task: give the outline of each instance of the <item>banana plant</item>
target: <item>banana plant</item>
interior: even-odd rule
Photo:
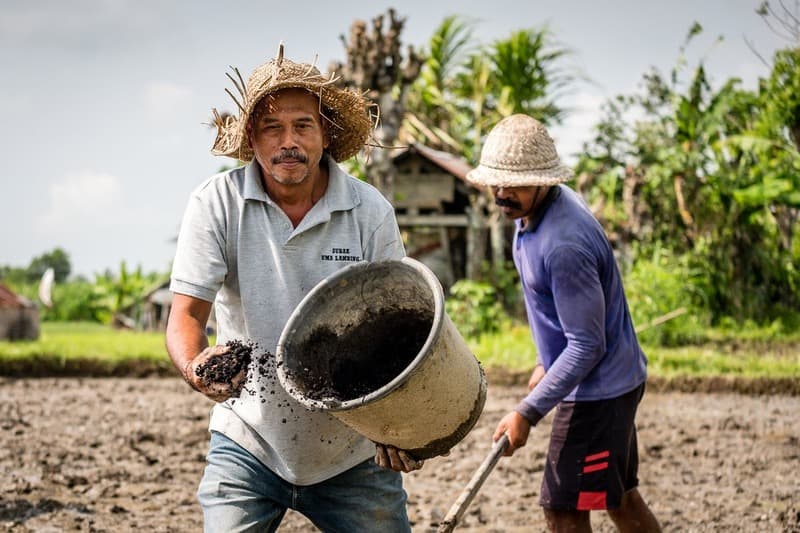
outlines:
[[[142,297],[144,293],[155,282],[155,275],[144,275],[141,266],[132,271],[127,268],[126,261],[121,261],[119,272],[115,274],[109,271],[96,275],[94,286],[94,312],[97,319],[102,322],[107,324],[124,323],[129,322],[122,313],[130,308]]]

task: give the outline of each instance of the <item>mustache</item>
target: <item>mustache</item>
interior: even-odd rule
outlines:
[[[495,198],[495,204],[502,207],[508,207],[514,209],[520,209],[522,208],[521,204],[515,201],[509,199],[499,198]]]
[[[302,163],[307,163],[308,157],[296,149],[283,150],[279,155],[272,158],[272,164],[278,164],[288,159],[295,160]]]

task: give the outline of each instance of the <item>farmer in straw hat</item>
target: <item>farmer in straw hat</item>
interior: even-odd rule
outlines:
[[[284,391],[276,378],[274,359],[258,355],[274,350],[287,319],[306,293],[323,279],[350,262],[400,259],[405,253],[392,206],[371,186],[345,173],[338,163],[355,155],[366,142],[374,125],[369,103],[361,94],[335,87],[335,76],[325,77],[312,65],[295,63],[283,57],[282,44],[276,58],[256,68],[245,84],[236,70],[229,77],[236,87],[239,115],[224,117],[214,111],[218,133],[211,152],[241,160],[247,164],[211,177],[192,192],[180,230],[170,284],[174,297],[167,332],[167,347],[174,364],[192,387],[216,402],[210,418],[211,437],[205,470],[198,492],[207,531],[274,531],[289,507],[302,513],[324,531],[409,531],[401,474],[422,466],[404,452],[371,443],[326,413],[306,410]],[[209,382],[195,371],[230,350],[226,343],[241,339],[256,345],[257,371],[244,369],[227,383]],[[210,347],[204,330],[214,302],[218,327],[217,346]]]
[[[521,280],[530,325],[537,349],[538,360],[528,384],[529,394],[499,422],[493,437],[496,442],[505,432],[511,441],[504,455],[510,456],[526,443],[531,427],[556,406],[540,498],[548,526],[553,531],[591,531],[589,511],[604,508],[621,531],[660,531],[660,526],[637,490],[638,453],[634,418],[645,388],[646,360],[635,334],[613,252],[601,226],[575,192],[563,184],[573,176],[571,170],[562,164],[547,130],[537,120],[525,115],[514,115],[500,121],[489,134],[481,153],[480,164],[466,176],[473,184],[489,187],[496,203],[507,217],[516,221],[512,255]]]

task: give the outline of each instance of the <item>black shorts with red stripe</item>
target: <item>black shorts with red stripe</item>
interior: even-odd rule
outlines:
[[[618,508],[624,493],[638,486],[638,462],[637,437],[634,422],[638,405],[644,393],[645,384],[642,384],[626,394],[613,399],[585,402],[562,402],[557,408],[553,419],[552,430],[542,486],[540,501],[542,507],[555,510],[597,510]]]

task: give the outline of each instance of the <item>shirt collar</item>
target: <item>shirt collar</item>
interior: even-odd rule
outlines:
[[[349,181],[348,176],[330,155],[326,155],[329,174],[328,187],[320,201],[324,201],[330,211],[345,210],[351,209],[360,203],[360,199],[356,190]],[[244,195],[244,200],[255,200],[273,204],[273,202],[266,193],[262,185],[262,179],[261,170],[255,158],[245,166]]]
[[[540,224],[546,213],[550,207],[561,194],[561,189],[559,185],[556,185],[551,187],[538,208],[526,219],[520,219],[518,223],[518,228],[520,233],[529,232],[535,232]]]

